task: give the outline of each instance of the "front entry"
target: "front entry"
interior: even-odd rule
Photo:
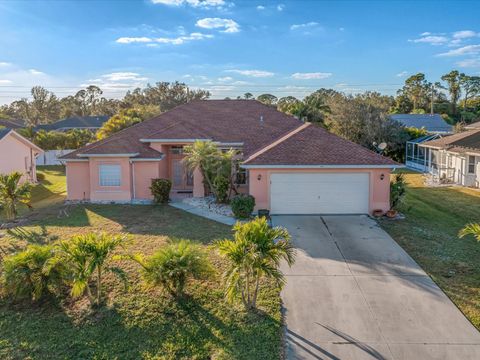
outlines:
[[[172,157],[170,164],[170,171],[172,183],[172,189],[178,191],[189,191],[193,190],[193,176],[192,172],[187,170],[182,160],[184,157]]]

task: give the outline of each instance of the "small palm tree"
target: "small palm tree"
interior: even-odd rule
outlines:
[[[471,223],[467,225],[462,229],[461,229],[459,233],[459,237],[462,238],[465,236],[469,235],[473,235],[480,243],[480,224],[478,223]]]
[[[177,298],[183,297],[185,287],[189,279],[205,279],[212,272],[212,268],[205,252],[197,245],[185,240],[169,244],[151,256],[147,258],[141,255],[134,255],[129,257],[142,267],[142,272],[143,278],[148,285],[155,286],[160,285],[173,296]]]
[[[270,228],[265,218],[257,218],[252,221],[244,224],[238,222],[234,227],[234,240],[225,239],[216,243],[221,254],[229,260],[229,266],[224,275],[227,298],[231,301],[240,295],[243,303],[247,309],[255,308],[261,279],[265,277],[275,280],[279,286],[283,286],[285,282],[284,274],[279,269],[281,261],[285,260],[290,267],[294,263],[295,251],[290,240],[290,235],[286,229],[279,227]]]
[[[27,183],[19,184],[23,174],[17,172],[13,172],[6,175],[0,175],[0,209],[3,209],[8,221],[15,220],[18,213],[17,208],[18,204],[22,203],[30,207],[31,189],[31,184]]]
[[[34,301],[39,300],[44,294],[49,292],[51,287],[58,286],[61,282],[63,267],[61,263],[57,263],[55,267],[49,267],[47,272],[47,264],[54,256],[53,246],[44,245],[29,245],[25,250],[5,257],[3,261],[2,284],[6,293],[18,298],[25,297],[29,297]]]
[[[99,305],[101,300],[102,288],[102,280],[104,273],[110,272],[118,276],[126,283],[126,274],[121,268],[109,266],[109,261],[112,257],[114,251],[119,247],[123,247],[126,241],[125,237],[121,235],[115,236],[104,233],[99,234],[95,233],[89,233],[89,234],[73,236],[69,241],[61,241],[58,246],[58,253],[53,263],[61,262],[67,264],[69,271],[72,296],[77,297],[86,294],[89,300],[92,305]],[[90,284],[90,280],[96,276],[96,295],[92,295]]]

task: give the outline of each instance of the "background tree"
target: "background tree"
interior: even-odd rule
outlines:
[[[290,115],[294,115],[302,102],[300,100],[293,96],[287,96],[280,98],[277,102],[277,109],[280,111]]]
[[[412,112],[419,109],[427,110],[429,102],[429,91],[432,85],[425,79],[425,75],[422,73],[418,73],[411,76],[405,80],[405,85],[396,93],[399,95],[403,95],[407,97],[411,101],[412,105]]]
[[[133,108],[123,109],[113,116],[106,122],[102,126],[97,132],[96,136],[98,141],[99,140],[106,138],[119,131],[153,117],[161,113],[158,107],[154,105],[144,105],[140,106],[138,105]]]
[[[149,84],[145,89],[136,89],[132,92],[128,91],[123,100],[124,107],[133,107],[137,105],[151,105],[158,106],[159,111],[167,111],[179,105],[187,103],[194,100],[202,100],[207,99],[211,96],[208,91],[199,89],[195,90],[190,89],[185,83],[175,82],[171,83],[167,82],[158,82],[153,86]]]
[[[250,100],[248,99],[253,99],[254,97],[254,95],[252,93],[248,92],[244,94],[243,97],[245,99]]]
[[[263,95],[259,95],[256,100],[266,105],[275,107],[277,103],[278,99],[277,97],[271,94],[261,94]]]
[[[450,100],[452,108],[452,113],[455,117],[457,114],[457,104],[461,94],[461,80],[460,73],[456,70],[452,70],[452,71],[442,76],[441,79],[447,83],[447,88],[450,96]]]

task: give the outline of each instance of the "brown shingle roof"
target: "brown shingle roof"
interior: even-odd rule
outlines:
[[[106,139],[84,147],[63,157],[65,159],[76,159],[78,154],[94,153],[99,154],[130,153],[138,152],[138,149],[146,146],[139,139],[155,138],[177,139],[181,138],[202,139],[208,138],[214,141],[227,142],[244,142],[243,150],[246,157],[277,138],[301,125],[301,121],[254,100],[206,100],[202,101],[194,101],[177,107],[154,118],[123,130]],[[263,122],[259,120],[263,116]]]
[[[273,108],[252,100],[206,100],[204,101],[195,101],[177,107],[150,120],[140,123],[116,133],[110,137],[77,150],[63,157],[63,159],[78,159],[78,154],[124,154],[139,153],[138,157],[153,158],[160,157],[160,153],[150,148],[148,143],[143,143],[139,139],[209,139],[220,142],[243,142],[243,153],[245,159],[304,125],[302,121],[280,112]],[[343,139],[323,129],[311,125],[253,159],[247,164],[318,165],[382,165],[391,166],[400,165],[359,145]]]
[[[480,150],[480,130],[471,130],[455,134],[438,139],[426,142],[421,145],[437,148],[447,148],[456,147],[458,151],[459,148]]]
[[[362,146],[339,137],[322,128],[312,125],[298,132],[277,145],[250,160],[245,162],[245,165],[367,165],[402,166],[390,159],[367,149]]]

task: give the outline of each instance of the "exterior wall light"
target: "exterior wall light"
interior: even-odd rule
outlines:
[[[380,175],[380,180],[384,180],[385,176],[383,173]]]
[[[262,178],[262,175],[260,174],[258,174],[257,179],[259,182]]]

